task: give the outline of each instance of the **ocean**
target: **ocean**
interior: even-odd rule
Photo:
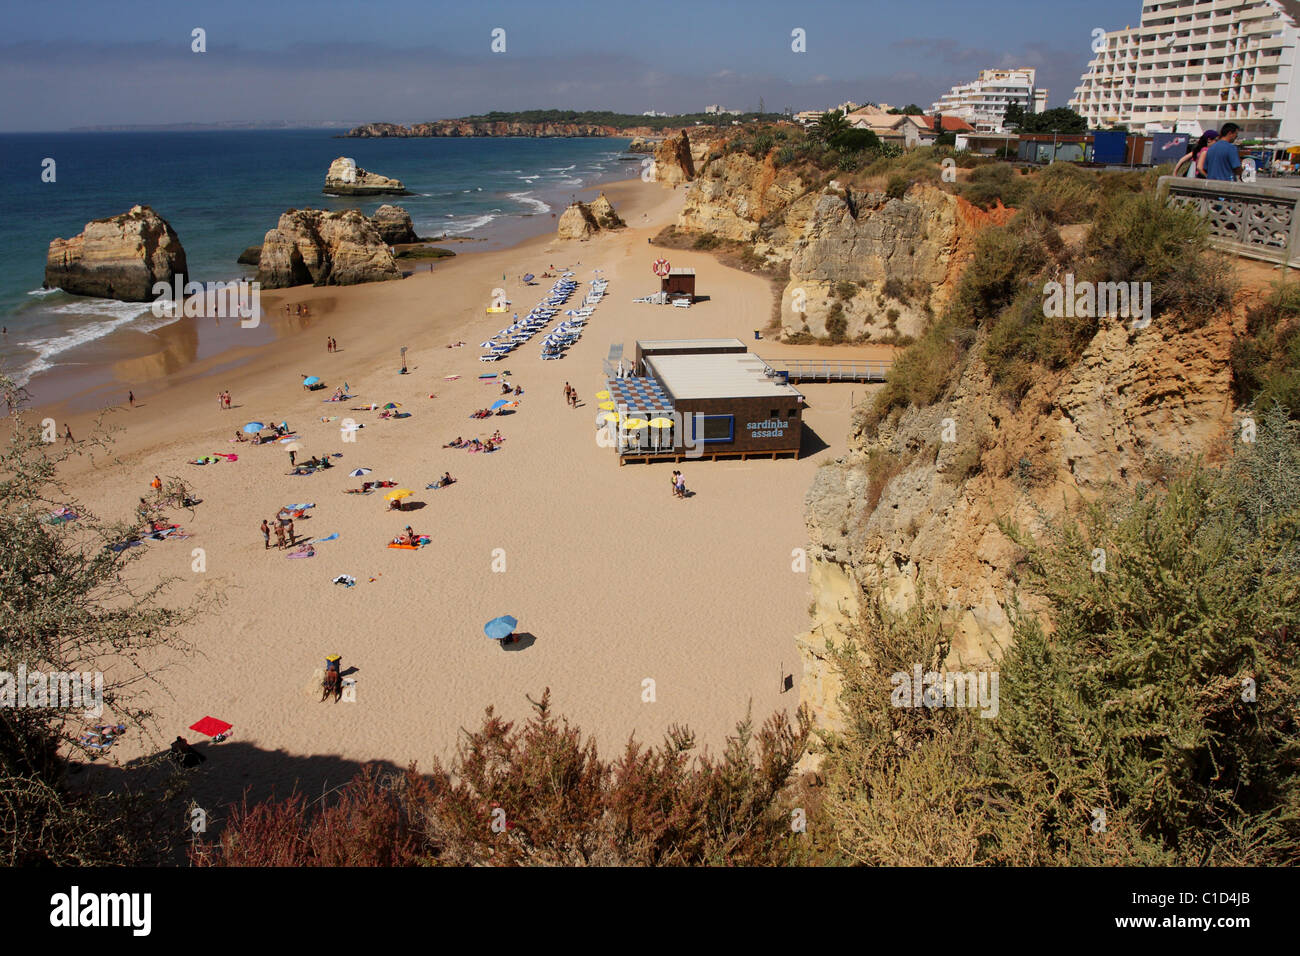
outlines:
[[[41,289],[48,242],[78,234],[90,220],[118,214],[138,203],[148,205],[172,225],[184,246],[192,281],[213,282],[252,276],[256,268],[235,262],[246,246],[257,245],[288,208],[359,209],[369,215],[386,201],[406,208],[419,236],[471,236],[487,242],[452,246],[457,252],[499,247],[553,229],[556,215],[578,190],[636,175],[640,167],[623,159],[628,140],[496,138],[340,139],[338,130],[300,130],[0,134],[0,207],[5,213],[0,234],[0,327],[0,369],[21,384],[42,373],[71,370],[131,351],[131,339],[181,320],[153,317],[148,305],[75,296]],[[322,192],[325,171],[337,156],[350,156],[364,169],[402,180],[412,196],[332,198]],[[54,182],[41,180],[46,159],[54,159]]]

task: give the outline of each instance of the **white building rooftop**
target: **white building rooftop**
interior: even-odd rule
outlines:
[[[653,356],[645,357],[645,363],[673,400],[744,398],[767,397],[793,399],[801,396],[797,389],[765,374],[769,368],[759,357],[751,353],[714,353]]]
[[[665,340],[637,340],[637,346],[645,352],[669,349],[679,350],[688,349],[695,351],[706,352],[714,351],[720,348],[735,348],[748,349],[738,338],[693,338],[691,339]]]

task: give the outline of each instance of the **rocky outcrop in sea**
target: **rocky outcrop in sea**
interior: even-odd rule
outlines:
[[[412,219],[403,207],[385,204],[379,207],[370,219],[384,241],[390,245],[413,243],[421,241],[414,231]]]
[[[395,195],[410,195],[400,180],[394,179],[360,168],[351,157],[338,157],[330,164],[322,192],[344,196]]]
[[[357,209],[334,212],[306,209],[288,211],[281,216],[276,228],[267,232],[261,248],[257,278],[264,288],[281,288],[303,284],[326,285],[348,285],[401,278],[401,272],[389,247],[374,224]]]
[[[168,223],[148,206],[136,205],[125,213],[88,222],[83,232],[69,239],[56,238],[49,244],[45,274],[45,285],[69,293],[135,302],[148,302],[155,298],[153,287],[156,282],[172,283],[177,275],[184,276],[187,271],[185,252],[176,233]]]

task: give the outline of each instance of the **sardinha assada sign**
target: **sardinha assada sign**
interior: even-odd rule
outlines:
[[[785,421],[770,419],[762,421],[745,423],[750,438],[756,439],[761,438],[779,438],[784,436],[789,423]]]

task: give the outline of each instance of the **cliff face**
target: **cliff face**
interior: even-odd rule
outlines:
[[[282,215],[276,228],[266,234],[261,250],[257,279],[265,288],[280,288],[303,284],[328,285],[346,285],[401,278],[401,271],[375,225],[357,210],[326,212],[319,210],[290,210]]]
[[[408,193],[401,181],[370,172],[357,166],[355,160],[347,157],[337,157],[330,165],[322,192],[348,196],[383,195],[404,195]]]
[[[635,135],[634,130],[621,130],[611,126],[569,123],[533,123],[502,121],[494,122],[453,119],[405,126],[388,123],[365,124],[349,131],[345,136],[353,138],[370,138],[393,137],[399,138],[520,136],[529,137],[557,137],[576,138],[630,136]]]
[[[1032,531],[1070,502],[1097,494],[1108,481],[1127,486],[1142,479],[1160,452],[1181,455],[1204,452],[1233,429],[1229,361],[1233,325],[1245,320],[1235,312],[1192,332],[1154,325],[1136,332],[1123,319],[1106,320],[1078,362],[1065,371],[1043,375],[1015,411],[996,396],[986,368],[978,358],[970,359],[950,401],[925,409],[909,409],[894,426],[869,439],[857,421],[847,453],[818,471],[806,501],[817,624],[797,641],[805,671],[800,694],[824,726],[837,726],[837,679],[826,658],[826,638],[840,639],[866,593],[878,593],[897,611],[912,605],[921,593],[944,609],[953,626],[946,669],[977,667],[999,658],[1012,633],[1007,613],[1015,596],[1027,610],[1039,607],[1032,596],[1015,590],[1016,549],[995,524],[1003,516]],[[872,454],[901,468],[884,486],[874,509],[869,464]],[[957,462],[977,450],[979,472],[966,478]],[[956,442],[942,442],[943,420],[954,420]]]
[[[677,184],[690,181],[695,178],[695,165],[691,150],[691,141],[685,129],[675,134],[669,136],[658,145],[654,153],[654,165],[656,181],[667,184]]]
[[[69,293],[137,302],[154,301],[153,287],[156,282],[172,283],[174,278],[187,272],[186,257],[178,236],[168,223],[147,206],[137,205],[122,214],[88,223],[82,233],[69,239],[56,238],[48,245],[45,284],[51,288],[58,287]]]
[[[686,231],[711,234],[727,239],[753,241],[760,238],[760,227],[769,217],[796,234],[802,230],[812,198],[795,213],[788,208],[807,192],[810,185],[794,174],[776,169],[770,158],[757,160],[744,153],[733,153],[706,163],[702,172],[690,189],[678,219],[678,228]]]
[[[933,313],[941,310],[948,301],[964,266],[969,245],[980,230],[1008,220],[1010,213],[1000,207],[988,213],[938,188],[920,185],[900,198],[848,189],[832,189],[817,197],[803,230],[790,251],[790,281],[782,296],[781,315],[784,332],[806,331],[821,337],[832,333],[827,323],[836,316],[843,319],[842,336],[878,339],[894,334],[918,336]],[[904,288],[910,291],[885,295],[887,279],[892,290]],[[853,284],[852,294],[845,296],[845,282]]]

